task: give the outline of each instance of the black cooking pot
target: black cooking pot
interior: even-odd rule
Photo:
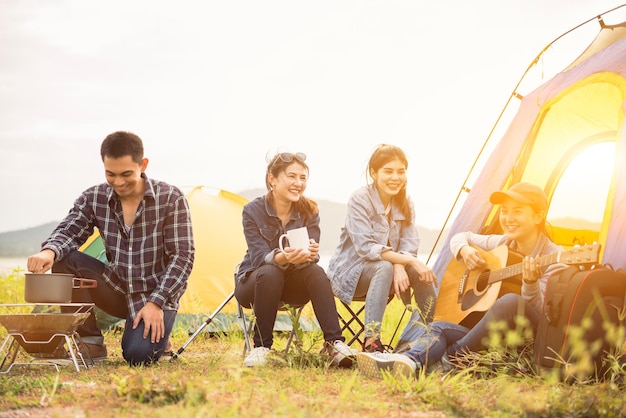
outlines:
[[[25,273],[25,301],[31,303],[71,303],[72,295],[72,289],[77,288],[97,288],[97,280],[79,278],[75,278],[72,274],[56,273],[36,274],[38,273]]]

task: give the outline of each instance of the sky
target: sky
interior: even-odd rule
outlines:
[[[203,185],[236,193],[263,186],[267,159],[278,151],[305,152],[310,169],[307,196],[345,203],[356,188],[366,184],[365,170],[368,158],[378,143],[400,145],[408,155],[408,191],[416,204],[417,224],[433,228],[441,228],[478,154],[518,81],[541,50],[569,29],[620,5],[618,1],[555,0],[397,1],[167,1],[2,0],[0,8],[0,232],[23,229],[62,219],[83,190],[105,180],[99,152],[100,142],[110,133],[121,129],[136,133],[144,140],[148,176],[183,187]],[[598,25],[586,25],[585,40],[555,45],[523,80],[530,91],[572,61],[597,32]]]

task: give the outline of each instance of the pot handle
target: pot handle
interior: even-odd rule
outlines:
[[[97,280],[92,279],[80,278],[74,278],[73,287],[73,288],[77,289],[78,288],[97,288]]]

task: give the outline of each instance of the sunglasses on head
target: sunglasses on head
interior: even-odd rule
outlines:
[[[279,157],[283,162],[288,163],[292,162],[295,159],[301,161],[305,161],[307,156],[303,153],[299,152],[295,153],[284,152],[277,155],[279,156]]]

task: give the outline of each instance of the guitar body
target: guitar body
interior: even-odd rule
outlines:
[[[441,320],[460,324],[470,328],[474,326],[499,297],[506,293],[521,293],[522,255],[511,250],[506,245],[502,245],[488,252],[473,246],[487,263],[481,270],[468,270],[462,261],[452,260],[449,264],[441,281],[439,295],[435,307],[434,320]],[[575,247],[569,250],[540,256],[534,258],[540,268],[556,263],[561,263],[569,265],[585,265],[590,266],[599,260],[600,244],[595,243],[579,247]]]
[[[473,313],[483,313],[491,307],[501,293],[502,280],[489,284],[490,272],[504,268],[507,264],[509,250],[506,245],[502,245],[490,251],[485,251],[475,247],[480,253],[486,264],[481,270],[468,270],[463,261],[452,260],[444,273],[440,287],[439,295],[435,307],[434,320],[442,320],[468,326],[474,323],[468,324],[466,320]]]

